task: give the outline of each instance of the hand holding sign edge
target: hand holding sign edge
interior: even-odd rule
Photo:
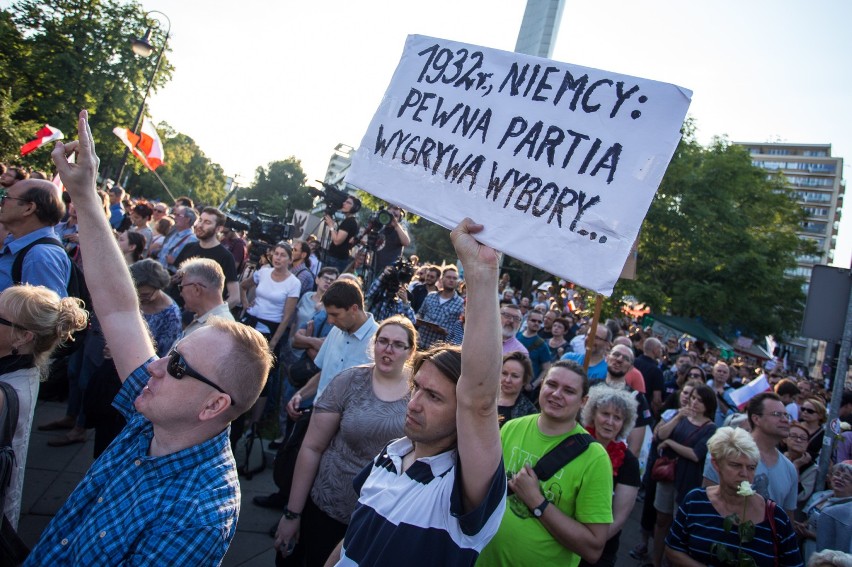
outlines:
[[[475,267],[484,269],[497,271],[499,266],[500,254],[496,249],[480,243],[473,235],[480,232],[484,229],[483,225],[475,223],[472,219],[465,217],[451,232],[451,239],[465,271],[465,279],[469,274],[469,270]]]

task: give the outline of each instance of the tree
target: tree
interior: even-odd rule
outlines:
[[[191,137],[175,131],[167,122],[161,122],[156,126],[163,143],[165,162],[156,171],[175,197],[186,195],[192,198],[194,202],[206,205],[218,206],[225,196],[225,187],[226,177],[221,167],[210,160]],[[132,156],[128,158],[141,166],[141,172],[126,184],[126,188],[132,195],[171,202],[171,198],[154,175]]]
[[[77,113],[84,108],[89,110],[94,139],[99,142],[98,151],[102,161],[102,172],[117,165],[125,147],[111,132],[116,126],[131,128],[153,69],[153,58],[138,58],[130,48],[131,40],[141,35],[149,25],[140,3],[114,0],[54,0],[50,2],[35,0],[20,0],[0,14],[0,77],[5,87],[11,89],[12,100],[20,103],[12,118],[18,122],[49,123],[67,134],[75,132]],[[165,54],[151,89],[155,91],[170,80],[173,70]],[[22,159],[25,165],[43,167],[49,163],[48,153],[42,150]],[[155,29],[151,39],[153,45],[162,46],[164,42],[163,30]],[[0,137],[10,136],[7,124],[0,124]]]
[[[786,277],[785,271],[796,267],[796,255],[810,251],[809,245],[798,238],[795,231],[804,213],[780,178],[768,178],[766,172],[752,165],[746,150],[719,138],[705,149],[696,142],[692,125],[686,122],[683,137],[653,201],[640,233],[637,280],[618,283],[616,294],[630,293],[656,311],[690,317],[700,317],[703,322],[728,335],[739,333],[752,336],[795,334],[800,324],[804,306],[803,279]]]
[[[292,156],[285,159],[272,162],[265,168],[261,166],[256,169],[256,175],[253,186],[244,193],[239,194],[239,198],[257,199],[259,211],[269,214],[284,217],[289,208],[290,214],[294,209],[311,210],[313,199],[305,185],[306,179],[300,160]]]

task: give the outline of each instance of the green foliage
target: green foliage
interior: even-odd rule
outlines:
[[[261,166],[257,168],[253,186],[246,191],[239,193],[238,198],[257,199],[260,210],[266,213],[283,217],[289,207],[291,214],[293,209],[306,210],[312,209],[312,199],[305,184],[307,179],[302,167],[300,160],[292,156],[285,159],[272,162],[265,168]]]
[[[117,0],[54,0],[48,3],[37,0],[20,0],[3,12],[0,21],[0,77],[6,87],[11,89],[12,99],[20,103],[12,116],[16,122],[39,125],[47,123],[60,129],[70,138],[75,137],[77,112],[84,108],[90,111],[91,125],[101,159],[102,171],[117,165],[125,146],[111,133],[114,126],[131,127],[154,67],[155,54],[149,58],[136,57],[130,48],[131,40],[142,35],[148,26],[143,8],[137,1],[121,2]],[[25,166],[45,168],[49,165],[49,152],[40,150],[22,159]],[[170,80],[173,70],[165,54],[152,88],[156,90]],[[156,29],[150,41],[157,46],[163,46],[164,30]],[[14,129],[4,124],[2,137],[14,137]],[[9,159],[4,146],[0,159]]]
[[[419,223],[410,227],[412,239],[415,245],[417,253],[423,262],[430,262],[440,264],[445,261],[447,263],[456,263],[457,256],[450,240],[450,231],[423,218]]]
[[[19,154],[21,146],[31,139],[40,126],[36,121],[19,121],[12,118],[23,102],[14,100],[11,94],[11,89],[0,89],[0,161],[11,164],[16,164],[24,161]],[[31,161],[26,164],[31,168],[40,169],[39,164]],[[49,151],[44,153],[49,155]]]
[[[804,302],[802,279],[785,277],[785,270],[794,268],[796,255],[809,249],[795,233],[804,212],[778,178],[768,178],[766,172],[752,165],[746,150],[719,138],[705,149],[695,141],[691,125],[687,122],[683,137],[648,213],[640,235],[637,281],[624,282],[623,288],[656,311],[698,318],[728,334],[738,331],[751,336],[796,333],[802,317]]]

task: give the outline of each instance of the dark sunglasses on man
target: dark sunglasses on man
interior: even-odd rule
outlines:
[[[212,387],[221,393],[228,395],[231,401],[231,405],[235,404],[234,398],[219,386],[193,369],[179,352],[173,347],[168,354],[168,363],[167,370],[170,375],[179,380],[187,376],[194,378]]]

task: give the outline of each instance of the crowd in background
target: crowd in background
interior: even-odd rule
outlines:
[[[725,359],[719,349],[686,336],[661,336],[627,316],[594,323],[573,284],[562,282],[525,291],[512,286],[510,275],[504,273],[498,286],[503,352],[498,409],[500,425],[541,412],[543,382],[562,361],[586,365],[591,389],[578,420],[608,454],[613,474],[612,496],[605,504],[612,516],[601,558],[584,564],[614,565],[621,528],[637,502],[642,508],[643,541],[630,554],[653,565],[703,563],[721,564],[718,548],[701,541],[728,541],[721,511],[737,497],[735,485],[746,479],[758,495],[738,517],[757,526],[751,550],[759,565],[774,556],[780,565],[799,565],[826,550],[852,553],[852,432],[826,429],[831,393],[823,384],[787,371],[778,360]],[[135,198],[115,184],[98,193],[137,290],[141,310],[161,358],[210,316],[229,317],[261,331],[277,359],[259,401],[233,426],[232,441],[272,420],[274,448],[283,448],[293,434],[308,381],[296,376],[304,365],[318,375],[329,362],[316,357],[334,327],[353,334],[372,321],[367,359],[357,358],[343,368],[347,381],[336,379],[313,408],[330,416],[298,443],[283,509],[308,509],[302,524],[302,550],[288,560],[320,565],[344,534],[356,500],[333,496],[345,492],[337,471],[352,477],[390,440],[400,436],[408,394],[408,365],[415,351],[439,344],[462,344],[465,324],[465,283],[457,267],[444,261],[429,264],[411,255],[412,280],[395,279],[392,262],[365,278],[363,251],[352,243],[347,254],[325,262],[321,239],[314,236],[282,242],[252,242],[217,210],[181,197],[171,204]],[[95,316],[91,318],[88,331],[64,358],[64,366],[52,368],[53,380],[68,379],[67,416],[38,428],[63,432],[50,445],[59,446],[83,442],[95,430],[97,457],[123,428],[123,417],[110,406],[121,383]],[[75,206],[64,193],[65,213],[52,229],[73,264],[83,270]],[[0,165],[3,200],[25,199],[9,195],[14,184],[46,175]],[[733,401],[732,392],[764,376],[771,388],[740,405]],[[356,283],[362,304],[348,324],[349,309],[358,304],[332,285],[340,278]],[[832,452],[826,491],[816,491],[817,464],[822,451]],[[381,384],[383,405],[370,398],[350,405],[371,384]],[[846,390],[840,403],[840,420],[852,423],[852,391]],[[50,350],[82,324],[66,324],[49,343]],[[278,530],[285,542],[299,531],[286,516]],[[20,506],[20,481],[13,504],[5,507],[16,523]],[[7,317],[12,294],[0,294],[0,316]],[[60,287],[45,302],[59,305],[67,290]],[[657,462],[672,461],[670,473],[657,472]],[[377,410],[393,414],[377,426]],[[79,319],[78,310],[65,317]]]

